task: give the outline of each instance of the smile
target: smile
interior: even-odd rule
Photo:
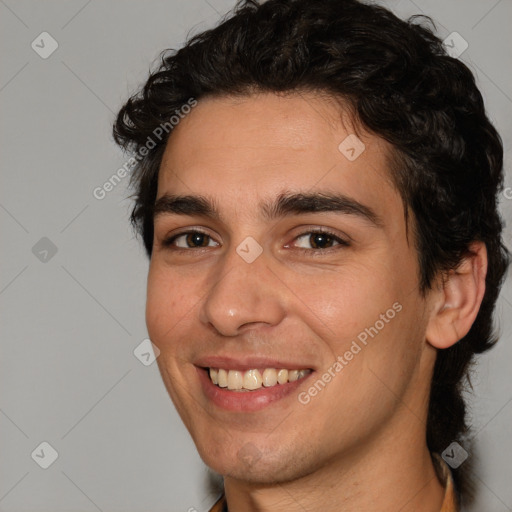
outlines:
[[[294,382],[303,378],[311,372],[311,369],[290,370],[282,368],[278,369],[274,368],[239,370],[216,368],[209,368],[209,376],[212,383],[221,388],[226,388],[231,391],[255,391],[263,387],[267,388],[285,384],[289,382]]]

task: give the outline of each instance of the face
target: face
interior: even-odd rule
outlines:
[[[433,358],[425,343],[426,305],[418,290],[418,260],[410,231],[407,237],[402,200],[391,182],[388,164],[389,146],[381,139],[355,127],[340,104],[311,94],[283,96],[262,94],[239,98],[205,98],[173,129],[159,172],[153,253],[149,270],[146,318],[150,338],[159,349],[158,364],[164,383],[204,462],[219,473],[247,481],[274,482],[291,480],[351,457],[379,443],[381,447],[398,434],[422,431]]]

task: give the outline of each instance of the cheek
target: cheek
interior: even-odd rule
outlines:
[[[405,282],[396,265],[391,268],[392,262],[382,261],[382,265],[372,264],[367,261],[346,268],[323,280],[309,283],[306,315],[310,311],[315,312],[314,316],[309,315],[310,320],[317,326],[313,329],[319,334],[330,354],[343,355],[352,350],[358,352],[355,357],[348,353],[349,360],[358,359],[355,363],[350,362],[350,366],[360,368],[367,365],[376,369],[388,365],[392,367],[397,365],[397,348],[413,365],[416,357],[414,353],[419,346],[412,345],[403,332],[409,332],[416,316],[414,301],[416,294],[410,293],[406,286],[414,287],[414,282]]]
[[[167,342],[171,340],[174,332],[173,328],[186,314],[190,307],[187,300],[187,295],[182,292],[188,288],[183,286],[179,279],[169,274],[169,272],[162,272],[155,266],[150,268],[147,284],[146,313],[146,323],[151,340],[161,349]]]
[[[365,262],[358,265],[351,265],[335,273],[327,275],[320,280],[309,282],[307,298],[304,302],[311,310],[315,312],[318,319],[327,326],[332,333],[342,333],[344,338],[353,334],[379,319],[379,315],[391,307],[398,298],[393,286],[389,281],[389,275]]]

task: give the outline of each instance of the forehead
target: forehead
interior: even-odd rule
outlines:
[[[388,162],[391,148],[387,142],[357,126],[346,108],[338,101],[310,93],[281,96],[270,93],[236,98],[230,97],[211,97],[200,100],[197,105],[174,129],[169,139],[160,167],[157,197],[167,193],[180,194],[207,194],[218,199],[220,206],[240,213],[282,193],[323,191],[345,194],[360,202],[372,204],[382,214],[390,208],[403,213],[401,200],[392,183]]]

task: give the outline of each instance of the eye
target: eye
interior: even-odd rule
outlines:
[[[317,230],[319,231],[311,231],[298,236],[295,240],[296,240],[295,244],[298,248],[307,250],[330,249],[338,245],[347,246],[350,244],[346,241],[331,232]]]
[[[349,246],[348,242],[331,232],[320,230],[310,231],[296,237],[293,245],[298,248],[308,252],[331,249],[337,246]],[[220,245],[209,235],[199,230],[194,230],[173,235],[162,242],[163,247],[179,250],[198,249],[208,247],[215,247]]]
[[[196,248],[218,246],[219,244],[212,239],[209,235],[201,231],[190,231],[171,236],[171,237],[163,241],[162,245],[165,247],[176,247],[180,249],[191,249]]]

